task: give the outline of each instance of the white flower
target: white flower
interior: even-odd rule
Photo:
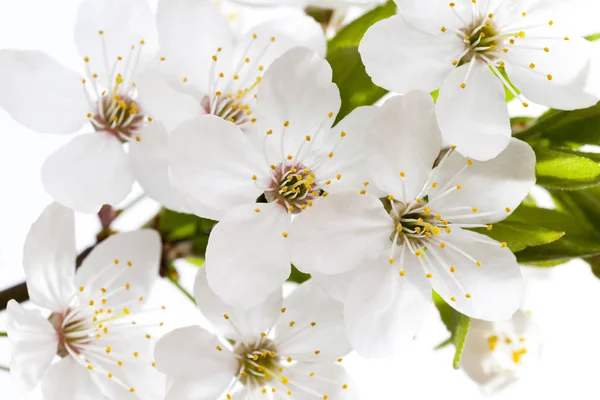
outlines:
[[[423,321],[431,303],[432,286],[452,307],[467,315],[488,321],[509,318],[521,303],[522,277],[514,256],[505,244],[462,228],[481,227],[491,229],[491,223],[504,219],[521,201],[535,183],[535,156],[529,145],[514,138],[496,159],[486,162],[471,161],[450,149],[433,169],[441,148],[441,136],[435,121],[433,100],[426,92],[411,92],[405,96],[392,98],[385,103],[368,131],[367,164],[374,184],[390,196],[379,199],[363,190],[333,194],[316,202],[309,213],[302,213],[294,221],[295,240],[291,242],[292,258],[299,269],[310,273],[326,287],[333,284],[336,297],[344,300],[346,325],[353,348],[366,356],[382,356],[395,351],[404,339],[412,338]],[[352,280],[352,270],[358,270]]]
[[[288,6],[307,7],[309,6],[327,9],[343,9],[352,6],[373,6],[385,3],[387,0],[231,0],[232,2],[242,4],[261,7],[268,6]]]
[[[485,393],[492,394],[500,391],[521,378],[524,374],[538,363],[542,350],[542,339],[541,334],[530,312],[518,310],[511,319],[494,323],[478,320],[472,320],[468,335],[464,345],[461,362],[462,367],[469,377],[479,384]]]
[[[147,194],[171,208],[184,210],[189,199],[179,196],[177,183],[170,180],[166,155],[164,150],[168,141],[168,131],[182,122],[204,114],[215,115],[235,123],[246,131],[256,120],[253,112],[256,92],[263,74],[272,61],[291,48],[304,45],[324,56],[326,47],[324,34],[319,24],[311,18],[298,12],[264,22],[254,27],[240,39],[236,38],[226,19],[210,0],[161,0],[158,5],[157,20],[160,48],[160,63],[144,72],[136,81],[144,108],[153,119],[164,124],[155,127],[153,134],[133,149],[136,176]]]
[[[160,257],[160,241],[156,232],[145,230],[120,234],[110,237],[100,244],[88,255],[80,268],[75,272],[74,216],[72,211],[54,202],[43,213],[33,225],[28,235],[24,249],[24,265],[29,295],[32,303],[50,312],[49,317],[43,317],[40,311],[26,309],[13,300],[7,306],[7,330],[12,349],[11,373],[25,389],[33,389],[40,381],[45,400],[114,399],[136,398],[145,399],[159,398],[161,376],[153,367],[149,330],[151,326],[141,323],[138,312],[158,275],[158,265]]]
[[[351,382],[343,369],[339,364],[350,349],[344,330],[342,311],[342,304],[332,299],[309,281],[299,286],[284,301],[280,289],[272,293],[263,304],[247,310],[234,309],[222,303],[208,285],[205,268],[198,271],[194,290],[199,308],[214,326],[219,336],[211,334],[197,325],[178,329],[164,336],[157,344],[155,352],[157,368],[168,376],[166,400],[220,400],[243,399],[276,399],[280,398],[307,399],[349,400],[355,398]]]
[[[77,137],[49,157],[42,167],[42,181],[47,192],[61,204],[83,212],[96,212],[102,204],[117,204],[129,193],[134,179],[127,154],[123,150],[122,143],[139,141],[143,135],[144,113],[136,97],[133,78],[145,58],[142,49],[156,42],[155,26],[150,9],[144,0],[119,1],[115,0],[87,0],[81,4],[76,24],[75,37],[86,72],[85,77],[63,66],[46,54],[36,51],[2,50],[0,54],[0,106],[4,107],[12,117],[29,128],[42,133],[73,134],[87,122],[89,133]]]
[[[430,92],[440,88],[437,104],[437,120],[446,141],[455,145],[462,155],[481,160],[491,159],[500,153],[510,142],[511,130],[505,99],[505,88],[510,91],[527,107],[527,101],[523,96],[534,102],[555,108],[568,110],[588,107],[598,102],[598,97],[587,93],[588,73],[590,69],[590,44],[582,38],[566,35],[546,13],[548,6],[545,1],[528,8],[522,0],[487,0],[450,2],[446,0],[395,0],[399,8],[399,15],[379,22],[370,28],[363,38],[359,49],[368,73],[378,85],[400,93],[418,89]],[[510,77],[512,85],[505,79],[504,72]]]
[[[290,271],[289,241],[294,241],[290,218],[311,207],[315,199],[346,187],[362,186],[363,139],[376,107],[364,107],[357,109],[331,129],[341,103],[338,88],[331,82],[332,72],[330,66],[313,51],[296,47],[274,62],[266,73],[259,88],[256,109],[256,131],[245,133],[236,125],[212,115],[202,116],[179,125],[174,131],[170,140],[170,166],[174,178],[198,204],[207,205],[193,210],[196,214],[220,221],[211,233],[206,254],[208,279],[213,290],[228,304],[239,307],[251,307],[259,304],[288,278]]]

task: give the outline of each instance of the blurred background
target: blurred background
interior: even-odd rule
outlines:
[[[541,363],[520,381],[494,397],[494,399],[571,398],[586,400],[600,398],[600,388],[598,384],[600,351],[600,280],[593,275],[586,263],[577,260],[554,268],[523,268],[528,282],[524,307],[531,311],[543,334],[544,348]],[[51,200],[42,187],[39,170],[46,157],[70,138],[52,135],[41,135],[22,127],[5,112],[0,109],[0,291],[24,280],[22,265],[22,247],[29,227]],[[353,354],[343,361],[353,377],[361,399],[432,399],[436,398],[470,400],[486,398],[464,372],[452,369],[453,346],[434,352],[433,347],[448,338],[448,332],[433,309],[426,325],[402,355],[383,360],[365,360]],[[80,0],[22,0],[16,1],[0,0],[0,48],[34,49],[46,52],[68,67],[79,71],[83,67],[73,39],[74,22]],[[193,304],[170,283],[164,281],[157,283],[152,301],[159,301],[170,309],[169,329],[204,322]],[[600,0],[574,0],[569,3],[568,11],[552,18],[569,24],[574,33],[585,35],[600,32]],[[76,218],[78,249],[82,250],[94,242],[94,237],[100,226],[95,215],[78,214]],[[0,400],[40,399],[39,393],[20,393],[8,373],[0,371]],[[133,229],[159,207],[149,201],[142,203],[135,215],[125,215],[116,225],[123,229]],[[195,267],[181,265],[182,284],[191,290]],[[9,365],[10,351],[7,338],[0,338],[0,365]],[[0,312],[0,331],[5,331],[4,315]],[[544,109],[531,107],[529,113],[541,113]],[[523,107],[515,107],[516,112],[523,112]]]

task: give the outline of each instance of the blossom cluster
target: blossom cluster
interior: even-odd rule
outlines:
[[[45,161],[41,171],[44,187],[55,200],[31,228],[23,255],[30,301],[45,311],[28,309],[13,301],[8,306],[8,333],[12,346],[11,374],[29,390],[41,383],[44,399],[252,399],[257,398],[352,399],[357,395],[341,361],[352,349],[365,358],[394,355],[417,334],[433,305],[432,290],[456,311],[474,320],[464,356],[464,369],[474,380],[501,388],[526,359],[539,352],[539,344],[524,338],[535,328],[522,310],[523,277],[515,256],[507,244],[482,234],[514,212],[536,184],[536,155],[529,144],[513,137],[506,102],[507,93],[527,108],[531,102],[567,111],[596,105],[600,96],[593,88],[592,55],[585,40],[559,31],[541,3],[530,7],[520,0],[426,1],[396,0],[397,13],[370,26],[357,48],[372,82],[396,94],[375,105],[364,105],[341,115],[342,99],[327,59],[327,37],[322,26],[304,11],[321,6],[342,15],[349,6],[375,6],[382,1],[238,1],[261,7],[289,6],[240,33],[211,0],[160,0],[155,15],[144,0],[84,0],[78,15],[75,37],[85,73],[79,74],[39,51],[0,50],[0,104],[16,121],[40,133],[79,134]],[[194,290],[195,302],[214,329],[189,326],[167,333],[154,345],[153,329],[164,325],[159,315],[169,310],[143,308],[158,274],[164,248],[159,235],[150,229],[115,234],[98,244],[76,270],[74,212],[95,213],[104,205],[118,206],[130,192],[137,181],[147,195],[168,209],[218,221],[210,233],[203,267],[198,269]],[[282,288],[294,268],[312,277],[283,298]]]

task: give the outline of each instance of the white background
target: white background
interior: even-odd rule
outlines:
[[[600,398],[599,374],[600,346],[600,281],[592,275],[586,263],[575,261],[552,269],[525,271],[528,278],[527,308],[532,310],[545,338],[545,348],[541,365],[523,380],[495,397],[496,399],[571,398],[583,400]],[[67,141],[68,137],[37,134],[19,125],[0,109],[0,289],[22,281],[22,245],[30,225],[51,200],[43,190],[39,175],[40,166],[49,153]],[[433,352],[433,347],[448,336],[436,313],[432,312],[424,329],[403,355],[383,360],[364,360],[355,355],[346,358],[346,365],[352,374],[361,399],[429,399],[464,400],[484,398],[474,383],[461,371],[452,370],[451,364],[453,353],[451,348]],[[79,0],[0,0],[0,48],[38,49],[46,52],[73,69],[80,71],[82,64],[73,39],[73,26]],[[581,0],[553,19],[568,19],[574,29],[583,34],[600,31],[600,5],[598,0]],[[191,303],[165,282],[159,282],[156,290],[172,312],[172,327],[195,323],[200,317]],[[78,245],[83,250],[92,240],[98,223],[94,216],[77,215]],[[15,388],[9,375],[0,371],[0,400],[34,399],[38,396],[22,394]],[[7,340],[0,338],[0,365],[8,365],[10,354]],[[193,268],[183,268],[184,282],[189,287],[193,278]],[[0,314],[0,331],[4,330],[3,314]]]

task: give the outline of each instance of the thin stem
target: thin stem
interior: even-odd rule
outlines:
[[[10,368],[6,366],[2,365],[0,365],[0,371],[10,372]]]
[[[171,277],[167,278],[189,299],[195,304],[195,298],[179,283],[178,279],[176,279]]]
[[[0,337],[8,337],[8,334],[5,332],[0,332]]]

